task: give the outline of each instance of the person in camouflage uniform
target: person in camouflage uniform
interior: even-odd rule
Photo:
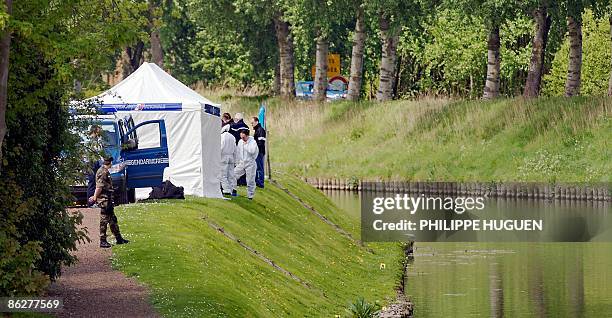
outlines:
[[[90,201],[96,202],[101,209],[100,228],[100,247],[105,248],[112,247],[107,241],[106,229],[109,224],[111,231],[115,237],[118,244],[124,244],[130,242],[122,238],[119,228],[117,218],[114,212],[114,207],[112,199],[112,193],[113,191],[111,175],[108,169],[112,166],[113,157],[109,157],[104,159],[103,165],[96,171],[96,189],[94,195],[90,197]]]
[[[102,137],[103,129],[98,125],[92,125],[90,128],[88,141],[86,142],[87,155],[86,159],[87,163],[87,168],[86,172],[87,176],[87,198],[88,198],[94,195],[96,187],[96,173],[102,164],[102,155],[104,151],[102,143]],[[88,201],[88,206],[92,207],[95,202]]]

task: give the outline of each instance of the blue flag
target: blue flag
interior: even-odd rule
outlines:
[[[258,118],[259,122],[264,129],[266,129],[265,120],[266,109],[265,104],[262,103],[260,106]]]

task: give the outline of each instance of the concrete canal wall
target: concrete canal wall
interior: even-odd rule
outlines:
[[[501,198],[518,198],[571,200],[594,201],[612,201],[610,184],[560,183],[532,183],[510,182],[417,182],[411,181],[367,180],[315,178],[303,178],[304,181],[319,189],[328,190],[395,192],[434,195],[463,196],[461,195],[496,197]]]

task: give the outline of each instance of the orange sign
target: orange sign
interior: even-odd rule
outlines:
[[[327,77],[330,78],[341,75],[340,74],[341,67],[340,60],[340,54],[328,54],[327,58],[328,60],[328,64]],[[313,65],[311,70],[313,79],[315,78],[316,70],[316,65]]]

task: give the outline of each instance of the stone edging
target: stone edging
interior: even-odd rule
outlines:
[[[609,184],[588,184],[554,183],[500,182],[426,182],[377,180],[371,181],[348,179],[303,178],[304,181],[317,188],[323,190],[373,191],[388,192],[397,192],[439,195],[468,195],[507,198],[523,198],[557,200],[603,201],[612,202],[611,188]]]

